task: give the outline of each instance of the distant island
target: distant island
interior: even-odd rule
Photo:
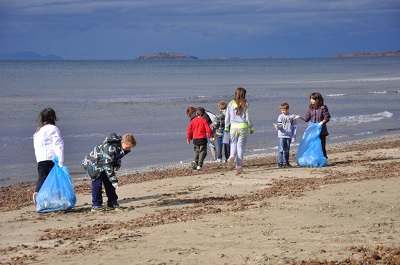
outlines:
[[[349,57],[360,57],[377,56],[400,56],[400,49],[399,51],[395,51],[379,52],[366,52],[342,54],[339,54],[332,56],[336,58]]]
[[[146,55],[141,56],[136,59],[141,60],[155,60],[159,59],[163,60],[167,59],[168,60],[190,60],[199,59],[198,57],[182,54],[178,53],[162,52],[163,53],[158,53]]]
[[[47,55],[43,56],[37,53],[28,51],[29,52],[22,52],[6,54],[0,54],[0,60],[62,60],[64,59],[60,56],[54,55]]]

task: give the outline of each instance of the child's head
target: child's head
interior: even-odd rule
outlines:
[[[38,121],[40,126],[41,127],[47,124],[50,124],[55,125],[55,123],[58,119],[55,112],[52,108],[44,108],[40,113],[38,117]]]
[[[281,111],[281,113],[286,115],[289,114],[289,104],[287,102],[283,102],[279,107]]]
[[[309,97],[310,97],[311,105],[312,105],[318,108],[319,107],[323,105],[324,105],[324,100],[322,96],[319,92],[314,92],[312,93],[311,93]]]
[[[205,112],[205,108],[203,107],[198,107],[196,111],[196,115],[199,116],[203,116]]]
[[[195,111],[197,110],[193,107],[191,106],[187,108],[187,115],[190,117],[192,117],[193,113],[197,112]]]
[[[224,101],[219,101],[218,106],[219,109],[222,110],[223,110],[227,108],[227,103]]]
[[[121,146],[124,151],[130,151],[130,149],[136,146],[136,141],[133,134],[129,133],[123,135],[121,141]]]

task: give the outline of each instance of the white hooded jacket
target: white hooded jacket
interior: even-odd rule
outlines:
[[[33,140],[35,152],[36,160],[38,162],[50,160],[52,161],[56,155],[59,159],[59,163],[62,167],[64,160],[64,143],[61,137],[61,134],[59,130],[56,126],[51,124],[47,124],[37,130],[33,136]]]

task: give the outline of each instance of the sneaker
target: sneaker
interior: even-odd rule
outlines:
[[[242,173],[242,169],[241,168],[237,168],[236,171],[237,171],[237,175],[241,174]]]
[[[92,206],[91,211],[94,212],[101,212],[105,211],[105,208],[102,206]]]
[[[117,203],[116,203],[112,205],[107,205],[106,210],[108,211],[113,210],[118,211],[124,209]]]
[[[36,205],[36,197],[38,193],[39,192],[34,192],[33,195],[33,200],[35,207]]]
[[[196,170],[197,168],[197,163],[194,161],[192,161],[191,164],[193,170]]]
[[[289,163],[286,163],[285,166],[287,167],[291,167],[293,166]]]
[[[201,166],[197,166],[197,170],[202,170],[202,167]]]
[[[217,159],[216,162],[217,163],[221,163],[223,161],[221,159]]]
[[[228,170],[233,170],[235,167],[234,157],[230,157],[228,161]]]
[[[283,166],[283,164],[279,163],[278,166],[278,168],[282,168]]]

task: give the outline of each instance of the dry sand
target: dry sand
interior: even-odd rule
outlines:
[[[34,183],[27,183],[1,188],[0,211],[0,264],[236,264],[400,264],[400,134],[379,138],[328,146],[329,159],[336,164],[321,168],[276,168],[276,158],[267,156],[245,159],[244,174],[236,175],[235,171],[227,171],[227,164],[207,163],[203,172],[192,171],[189,166],[134,173],[120,177],[119,200],[121,205],[125,207],[124,211],[91,212],[90,180],[80,179],[74,181],[77,197],[77,205],[72,211],[41,214],[35,212],[31,199]]]

